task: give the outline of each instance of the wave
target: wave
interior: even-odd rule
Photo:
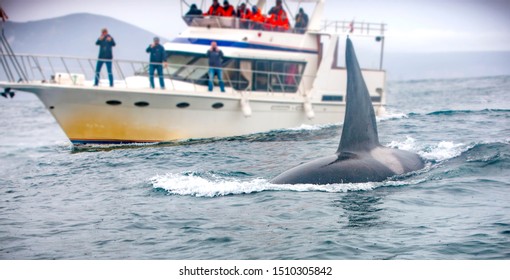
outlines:
[[[150,147],[160,148],[161,147],[184,146],[207,144],[219,142],[230,142],[234,141],[249,142],[263,142],[286,141],[294,141],[298,140],[296,136],[299,136],[299,140],[303,141],[307,141],[311,139],[319,139],[324,137],[324,135],[328,136],[331,132],[338,133],[337,129],[340,124],[328,124],[312,125],[302,124],[301,126],[292,128],[279,129],[270,131],[250,134],[237,136],[223,137],[199,138],[194,138],[164,142],[146,143],[106,144],[94,144],[72,145],[71,148],[71,153],[107,151],[121,149],[134,149]]]
[[[506,165],[510,165],[510,139],[505,140],[507,141],[501,142],[488,142],[475,144],[471,146],[458,157],[461,160],[468,163],[478,162],[480,163],[493,164],[502,163]]]
[[[417,116],[439,116],[444,115],[448,116],[453,115],[460,115],[477,114],[484,113],[482,114],[493,113],[510,113],[510,109],[496,109],[484,108],[486,109],[472,110],[442,110],[430,112],[410,112],[406,114],[404,118],[412,117]]]
[[[426,167],[418,171],[393,177],[383,182],[352,183],[340,184],[319,185],[307,184],[287,185],[271,184],[268,179],[262,178],[249,179],[254,175],[241,172],[220,173],[210,172],[185,172],[177,174],[172,173],[155,176],[149,179],[151,186],[157,190],[162,190],[171,195],[202,197],[213,197],[250,194],[268,191],[320,192],[337,193],[356,191],[370,191],[382,187],[397,187],[420,184],[435,176],[432,171],[446,164],[447,168],[454,166],[462,166],[472,163],[480,163],[484,165],[494,165],[499,168],[497,164],[502,163],[504,167],[510,165],[510,142],[479,143],[470,145],[445,141],[420,149],[412,137],[408,137],[405,141],[397,142],[392,142],[389,146],[396,148],[415,151],[427,161]]]
[[[406,118],[410,117],[406,114],[401,112],[386,110],[384,113],[378,116],[376,116],[376,120],[379,121],[392,120]]]
[[[419,155],[428,160],[434,162],[440,162],[454,158],[460,155],[470,147],[462,143],[456,143],[449,141],[442,141],[437,144],[433,146],[426,147],[424,150],[418,151]]]
[[[477,162],[489,165],[501,164],[505,166],[510,166],[510,138],[493,142],[485,141],[474,143],[457,143],[450,141],[443,141],[433,144],[419,145],[414,138],[408,136],[404,141],[393,141],[387,145],[388,147],[415,152],[421,156],[432,169],[440,164],[446,163],[450,163],[454,165],[460,164],[461,165]]]
[[[190,196],[199,197],[215,197],[231,195],[239,195],[257,193],[265,191],[283,191],[306,192],[316,192],[343,193],[353,191],[366,191],[373,190],[380,187],[395,186],[401,186],[418,183],[415,181],[400,181],[390,180],[382,182],[353,183],[320,185],[306,184],[284,185],[276,184],[272,184],[266,179],[258,178],[246,181],[230,177],[221,176],[213,173],[185,172],[186,173],[159,175],[151,178],[150,182],[154,189],[163,190],[172,195]]]
[[[482,76],[450,78],[430,78],[418,79],[398,80],[390,81],[391,83],[400,84],[407,84],[411,85],[420,84],[441,83],[450,84],[453,82],[463,83],[473,81],[477,82],[485,80],[491,81],[493,80],[508,79],[510,76],[503,74],[501,75],[492,75],[486,76],[482,75]]]
[[[313,131],[331,127],[333,126],[337,126],[339,124],[324,124],[314,125],[302,124],[302,125],[298,127],[283,129],[269,131],[272,132],[277,132],[296,131]]]
[[[487,109],[475,110],[443,110],[431,112],[426,114],[427,115],[460,115],[464,114],[481,113],[509,113],[510,109],[491,109],[485,108]]]
[[[71,153],[89,152],[108,151],[122,149],[136,149],[146,147],[155,147],[161,145],[165,145],[162,143],[121,143],[117,144],[86,144],[72,145],[72,143],[70,147],[71,149]]]
[[[257,133],[239,136],[220,138],[215,138],[215,141],[226,141],[255,142],[273,142],[296,141],[305,141],[314,140],[332,137],[338,135],[340,124],[332,124],[310,125],[303,124],[300,127],[280,129]]]
[[[449,141],[441,141],[436,144],[425,146],[419,146],[414,138],[407,136],[405,140],[401,141],[394,141],[390,142],[387,146],[393,148],[415,152],[416,153],[426,160],[432,162],[439,162],[447,160],[459,156],[463,152],[469,149],[468,145],[461,143],[456,143]]]
[[[334,137],[338,137],[339,130],[343,125],[339,123],[334,124],[327,124],[313,125],[303,124],[297,127],[272,130],[270,131],[230,137],[204,138],[198,138],[156,143],[140,143],[118,144],[102,144],[96,145],[92,144],[80,145],[75,145],[70,148],[73,153],[86,152],[108,151],[118,149],[126,149],[152,147],[161,147],[204,144],[235,141],[246,142],[269,142],[292,141],[307,141]],[[382,115],[377,117],[377,121],[385,121],[412,118],[416,116],[430,116],[453,115],[488,113],[509,113],[510,109],[484,109],[480,110],[448,110],[436,111],[428,113],[417,113],[419,112],[404,113],[396,111],[387,111]],[[436,160],[442,160],[450,157],[449,153],[436,157],[430,154],[430,150],[421,153],[426,158],[430,158]],[[392,143],[389,145],[408,150],[413,150],[412,147],[408,149],[409,143],[398,144]],[[439,145],[443,152],[447,152],[449,148],[447,142]],[[456,146],[451,148],[458,148]]]

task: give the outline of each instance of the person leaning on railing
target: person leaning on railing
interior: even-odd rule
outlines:
[[[285,31],[289,29],[290,28],[290,24],[287,15],[282,6],[282,0],[276,0],[276,5],[270,9],[267,20],[265,21],[270,25],[265,29],[269,29],[273,30],[275,29],[279,31]]]
[[[260,9],[256,6],[252,6],[252,10],[251,17],[249,18],[251,21],[250,29],[255,29],[259,30],[263,28],[263,25],[266,19],[265,18],[262,14]]]
[[[190,25],[192,22],[194,18],[201,18],[203,13],[202,10],[198,9],[195,3],[190,6],[190,10],[186,13],[184,17],[187,24]]]
[[[109,82],[110,87],[114,87],[113,86],[112,61],[113,57],[112,47],[116,45],[113,37],[109,34],[107,28],[102,28],[100,37],[97,39],[96,44],[100,47],[98,59],[96,67],[95,76],[94,86],[98,86],[99,82],[100,74],[101,69],[103,64],[106,64],[108,74]]]
[[[229,4],[229,2],[225,0],[223,4],[224,4],[223,9],[223,16],[228,17],[233,17],[235,15],[235,11],[233,6]]]
[[[252,15],[252,13],[250,9],[246,7],[246,4],[244,3],[240,3],[242,4],[238,7],[236,15],[239,19],[240,21],[240,27],[244,29],[250,28],[249,27],[249,21]]]
[[[224,10],[222,6],[218,3],[218,0],[213,0],[213,4],[212,4],[207,12],[202,15],[207,16],[223,16],[224,14]]]
[[[157,71],[160,85],[161,89],[165,89],[163,69],[163,64],[166,63],[166,55],[164,47],[159,44],[159,38],[155,37],[152,44],[147,47],[146,52],[150,54],[149,77],[151,88],[155,88],[154,81],[154,74],[155,70]]]

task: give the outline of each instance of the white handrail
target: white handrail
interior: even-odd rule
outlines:
[[[319,32],[339,34],[367,35],[378,36],[383,36],[386,29],[386,23],[378,23],[359,21],[354,20],[350,21],[340,20],[323,20],[321,23],[321,28]]]
[[[18,61],[25,70],[22,74],[27,77],[27,81],[20,77],[12,77],[0,70],[0,81],[7,79],[11,83],[61,83],[63,79],[67,79],[68,85],[82,86],[86,80],[91,86],[95,76],[95,66],[98,59],[92,58],[69,56],[43,55],[15,54],[16,55],[0,54],[0,60],[6,61],[10,56]],[[261,93],[266,92],[268,96],[275,93],[282,94],[291,94],[304,97],[310,103],[309,92],[317,75],[309,75],[272,71],[248,70],[253,79],[253,85],[258,81],[262,86],[247,90],[246,80],[239,80],[233,79],[234,75],[242,76],[242,69],[225,67],[222,68],[226,85],[232,92],[241,96],[253,91]],[[177,91],[182,91],[182,83],[175,82],[182,81],[192,86],[195,92],[204,90],[209,80],[205,76],[210,66],[163,63],[165,77],[170,83],[170,90]],[[125,78],[136,76],[148,78],[148,70],[149,62],[130,60],[120,60],[114,59],[112,63],[112,72],[119,74],[122,81],[127,88],[140,88],[139,84],[130,86],[130,80]],[[190,75],[179,76],[179,72],[190,73],[199,70],[203,72],[194,79]],[[307,114],[313,118],[313,112],[308,110]],[[90,67],[86,70],[87,60]],[[62,77],[55,77],[59,72]],[[100,74],[104,77],[105,71]]]
[[[85,79],[93,80],[95,76],[95,64],[101,59],[83,57],[69,56],[45,55],[21,54],[9,55],[0,53],[0,57],[6,57],[10,56],[18,59],[25,70],[24,73],[27,77],[28,81],[22,80],[22,82],[32,82],[37,81],[47,83],[55,82],[55,77],[51,77],[57,73],[65,73],[70,76],[78,74],[83,75]],[[195,84],[205,84],[209,79],[200,78],[194,79],[190,77],[192,73],[199,70],[203,72],[202,77],[208,72],[209,66],[179,64],[167,63],[162,63],[164,69],[165,77],[170,79],[172,88],[175,89],[174,80],[183,80]],[[303,78],[315,78],[312,76],[307,76],[300,74],[296,74],[283,72],[250,70],[250,73],[262,75],[266,76],[267,87],[266,91],[271,91],[271,85],[282,87],[287,87],[291,86],[294,88],[293,92],[300,92],[300,85]],[[125,81],[128,76],[148,76],[148,66],[152,63],[132,60],[121,60],[116,59],[107,61],[112,61],[112,72],[117,74],[120,79]],[[240,88],[242,82],[238,82],[232,79],[230,75],[235,74],[241,75],[241,69],[224,67],[222,69],[224,73],[224,79],[227,86],[234,89],[239,88],[236,92],[246,90]],[[18,82],[17,78],[4,77],[11,82]],[[185,76],[178,76],[176,72],[184,72],[189,73]],[[288,85],[285,79],[287,76],[293,83]],[[83,67],[87,65],[87,60],[89,66],[88,70]],[[4,79],[0,70],[0,80]],[[177,69],[174,74],[169,72],[175,69]],[[274,83],[270,82],[273,78],[277,81]],[[99,75],[104,75],[104,69]],[[37,67],[30,67],[33,63]]]

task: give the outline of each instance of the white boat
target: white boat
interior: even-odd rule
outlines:
[[[166,89],[150,89],[147,73],[148,62],[113,60],[115,85],[110,88],[105,78],[97,88],[92,83],[96,59],[85,58],[11,54],[3,48],[2,63],[6,78],[0,85],[8,93],[16,90],[34,93],[51,113],[73,144],[153,142],[163,142],[193,138],[226,137],[308,125],[339,123],[343,121],[345,106],[346,80],[346,69],[337,65],[338,50],[346,36],[377,39],[380,50],[380,67],[376,69],[363,69],[363,75],[377,112],[381,112],[385,103],[385,72],[382,68],[385,24],[345,21],[322,21],[325,0],[295,1],[313,3],[314,9],[309,18],[309,24],[303,34],[290,30],[283,32],[279,31],[251,29],[236,18],[218,17],[203,17],[186,20],[188,27],[176,38],[164,45],[169,57],[165,72]],[[208,61],[205,55],[212,41],[216,41],[225,56],[223,69],[226,91],[221,93],[217,85],[212,93],[208,91],[207,83]],[[268,11],[266,0],[259,0],[256,6]]]

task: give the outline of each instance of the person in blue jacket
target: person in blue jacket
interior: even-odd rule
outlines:
[[[100,46],[98,59],[96,67],[95,76],[94,86],[97,86],[99,82],[100,72],[103,64],[106,64],[108,75],[110,87],[113,87],[112,61],[113,57],[112,46],[113,48],[116,44],[112,36],[108,32],[107,28],[102,28],[100,37],[96,40],[96,45]]]
[[[155,37],[153,42],[146,50],[147,53],[150,53],[149,77],[151,88],[155,88],[154,81],[154,73],[156,69],[159,77],[159,81],[161,89],[165,89],[163,70],[163,64],[166,63],[166,55],[165,50],[163,46],[159,44],[159,38]]]

